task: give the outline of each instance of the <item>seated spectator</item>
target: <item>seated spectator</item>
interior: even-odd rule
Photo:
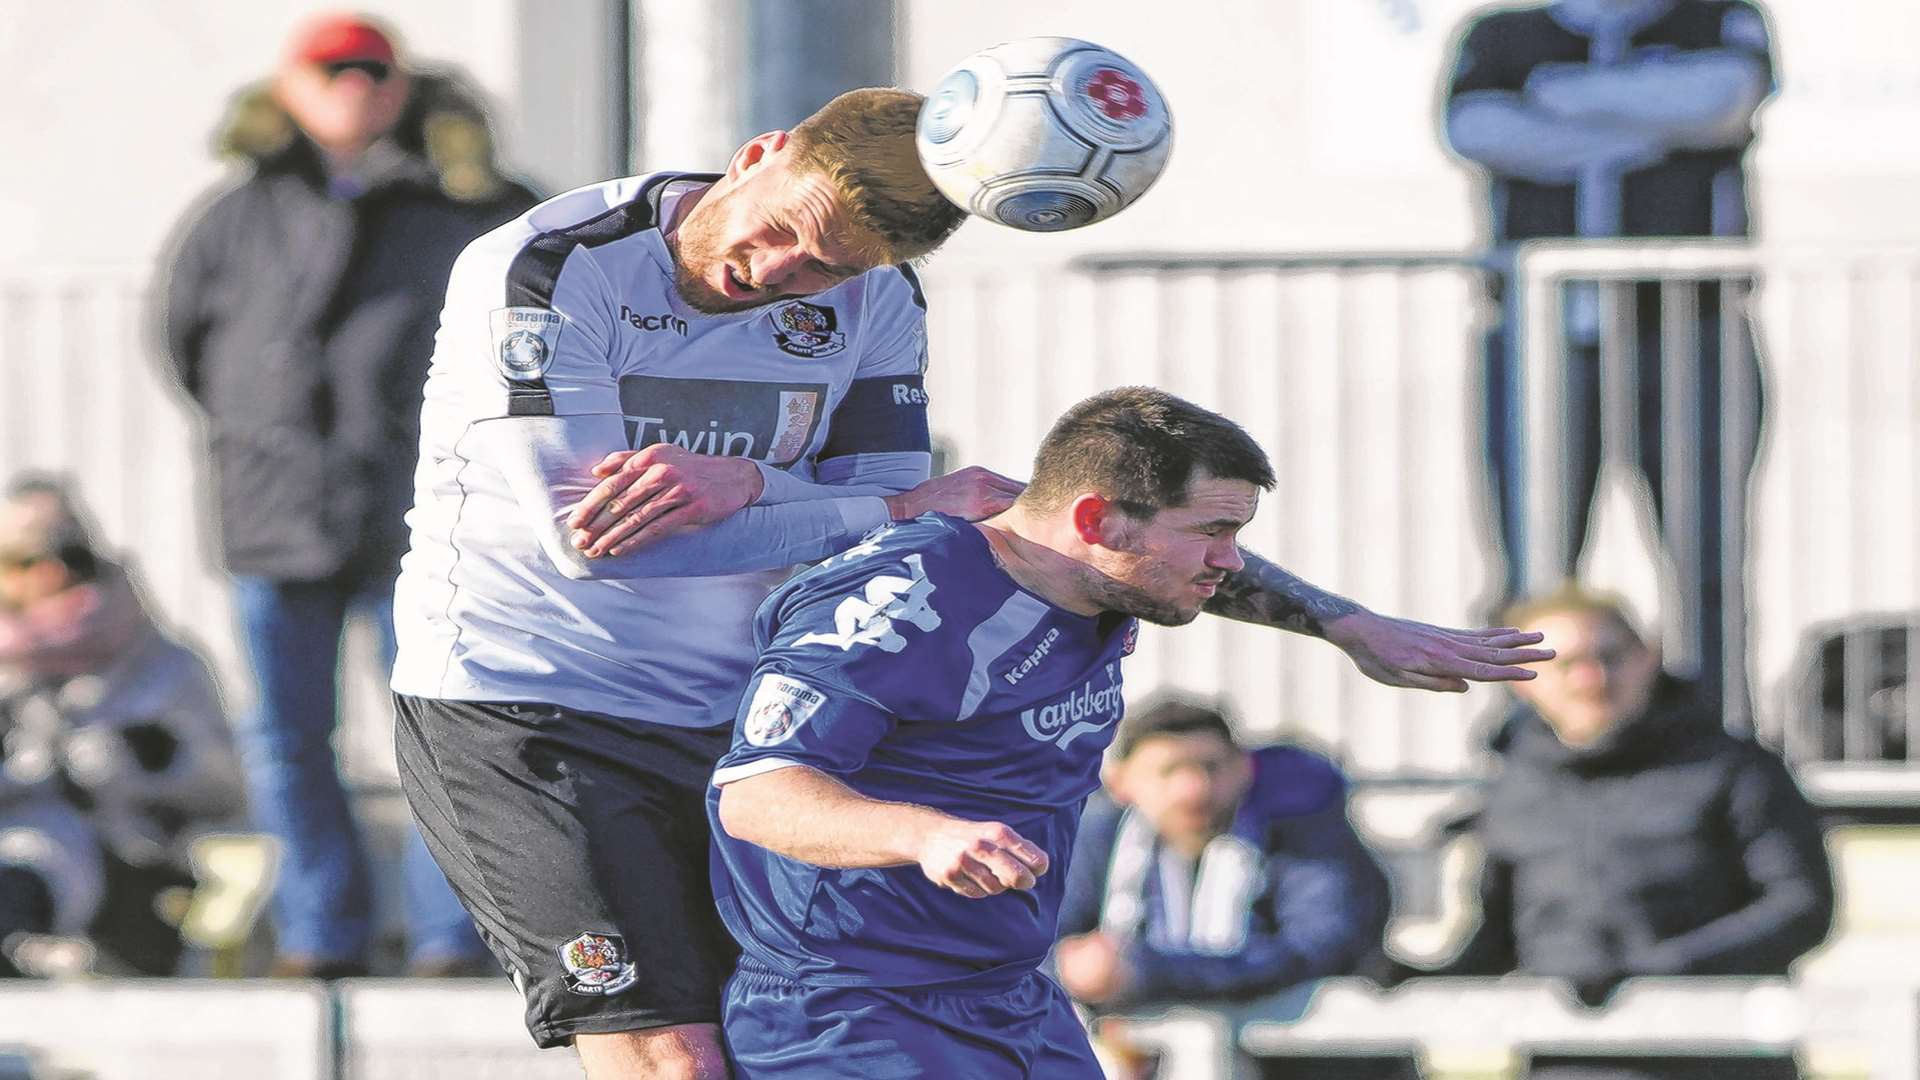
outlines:
[[[1558,657],[1537,667],[1537,679],[1512,685],[1523,702],[1493,741],[1503,763],[1470,827],[1486,853],[1478,889],[1483,921],[1454,959],[1432,974],[1495,975],[1516,972],[1566,979],[1582,1003],[1599,1008],[1629,976],[1778,975],[1825,938],[1834,914],[1834,883],[1816,816],[1778,755],[1724,729],[1720,714],[1700,704],[1693,687],[1661,672],[1659,657],[1614,600],[1571,588],[1509,609],[1506,624],[1543,633]],[[1589,1063],[1533,1076],[1623,1078],[1737,1074]],[[1795,1075],[1791,1062],[1739,1062],[1740,1080]]]
[[[1097,794],[1089,803],[1070,868],[1056,957],[1061,983],[1082,1004],[1103,1007],[1255,997],[1318,978],[1350,973],[1381,948],[1390,903],[1385,875],[1359,839],[1346,816],[1346,782],[1337,767],[1322,757],[1290,746],[1242,750],[1219,709],[1165,698],[1126,715],[1117,734],[1106,778],[1111,799]]]
[[[90,934],[111,966],[157,975],[173,971],[182,949],[177,931],[154,907],[166,890],[190,885],[185,842],[199,829],[231,822],[241,805],[240,773],[213,678],[201,658],[156,627],[127,571],[95,549],[78,508],[59,482],[34,477],[16,482],[0,506],[0,939],[12,933]]]

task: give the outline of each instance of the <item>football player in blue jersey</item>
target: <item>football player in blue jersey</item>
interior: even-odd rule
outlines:
[[[1062,989],[1037,969],[1053,943],[1077,821],[1123,709],[1120,661],[1132,651],[1138,620],[1181,626],[1211,608],[1239,614],[1253,592],[1228,586],[1254,564],[1236,541],[1275,475],[1255,440],[1233,422],[1161,391],[1131,387],[1102,393],[1072,408],[1042,442],[1031,484],[1008,510],[976,525],[937,513],[885,528],[777,588],[756,614],[757,663],[707,800],[715,838],[714,890],[721,917],[744,951],[723,1003],[723,1030],[737,1077],[1100,1077],[1100,1070]],[[1552,657],[1534,635],[1503,628],[1450,632],[1479,667],[1426,679],[1527,678],[1523,664]]]

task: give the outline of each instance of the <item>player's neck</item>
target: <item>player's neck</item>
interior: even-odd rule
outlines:
[[[976,525],[986,539],[1000,568],[1020,586],[1057,607],[1085,616],[1098,615],[1104,610],[1081,585],[1089,568],[1052,535],[1045,522],[1036,520],[1017,507]]]

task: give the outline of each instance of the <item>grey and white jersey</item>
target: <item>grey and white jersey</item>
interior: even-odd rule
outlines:
[[[673,286],[674,264],[659,229],[678,198],[715,177],[652,173],[564,193],[471,244],[454,267],[426,389],[410,539],[395,599],[399,654],[391,685],[398,692],[427,698],[536,702],[684,727],[729,722],[754,657],[748,623],[757,605],[789,567],[836,552],[887,519],[882,497],[924,481],[930,465],[924,388],[926,325],[918,283],[907,268],[877,268],[819,294],[720,317],[688,309]],[[761,500],[719,524],[617,557],[586,559],[567,542],[566,514],[596,482],[589,470],[608,453],[658,442],[754,460],[767,480]]]

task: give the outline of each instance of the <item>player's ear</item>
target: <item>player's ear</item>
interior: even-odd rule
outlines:
[[[1121,512],[1110,501],[1096,493],[1089,492],[1077,497],[1069,508],[1069,518],[1080,541],[1091,546],[1112,546],[1113,533]]]
[[[741,146],[732,157],[727,172],[728,177],[735,178],[765,162],[769,155],[785,147],[789,140],[789,133],[783,129],[759,134]]]

